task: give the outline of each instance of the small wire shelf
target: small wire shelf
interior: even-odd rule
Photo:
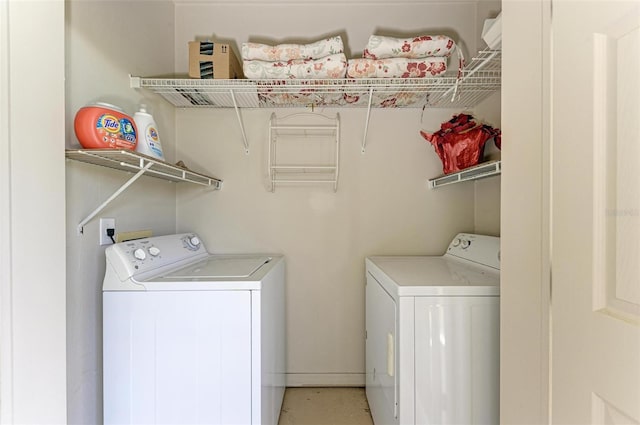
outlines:
[[[501,160],[495,160],[486,162],[480,164],[457,172],[444,175],[428,180],[429,189],[432,189],[451,184],[481,179],[501,174]]]
[[[153,158],[148,156],[131,150],[105,149],[79,149],[77,150],[66,150],[66,157],[70,159],[129,172],[137,172],[149,166],[144,173],[150,176],[174,182],[187,182],[207,186],[214,186],[215,189],[220,189],[222,184],[222,180]]]
[[[119,188],[100,205],[91,212],[79,223],[77,228],[78,234],[83,234],[85,225],[89,222],[116,198],[144,174],[173,182],[187,182],[210,187],[219,190],[222,186],[222,180],[175,165],[130,150],[114,149],[80,149],[76,150],[66,150],[66,158],[122,171],[135,173]]]

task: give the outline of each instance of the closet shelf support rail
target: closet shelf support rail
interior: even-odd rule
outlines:
[[[99,206],[80,222],[77,229],[79,236],[83,234],[85,225],[104,209],[107,205],[115,199],[144,174],[153,177],[172,182],[186,182],[219,190],[222,186],[222,180],[191,170],[183,166],[174,165],[162,160],[144,155],[132,150],[120,149],[67,149],[65,155],[69,159],[113,169],[129,173],[134,172],[136,173],[130,178]]]
[[[232,99],[237,118],[241,132],[244,146],[245,150],[245,154],[249,155],[249,147],[247,138],[242,118],[235,95],[234,90],[230,89],[229,91]]]
[[[373,96],[373,88],[372,86],[369,90],[369,97],[367,109],[367,113],[365,123],[364,133],[361,147],[361,151],[364,155],[366,149],[366,145],[368,130],[370,119],[371,108]]]
[[[153,166],[153,162],[149,162],[117,190],[99,206],[93,211],[84,219],[78,224],[78,234],[81,235],[84,233],[84,226],[90,221],[99,213],[111,202],[117,197],[121,194],[132,184],[137,180],[148,170]]]

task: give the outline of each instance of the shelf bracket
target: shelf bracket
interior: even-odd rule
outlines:
[[[112,201],[118,196],[122,193],[133,183],[139,178],[148,170],[150,169],[154,162],[149,162],[117,190],[106,200],[77,225],[78,235],[83,235],[84,227],[87,223],[91,220],[100,212]]]
[[[133,75],[129,74],[130,82],[130,88],[135,88],[133,89],[141,88],[141,77],[131,76]]]
[[[249,147],[248,142],[245,131],[244,125],[242,119],[233,89],[231,89],[230,92],[231,97],[233,102],[235,111],[242,135],[244,147],[245,147],[245,154],[249,155]]]
[[[365,123],[364,134],[362,143],[361,147],[361,151],[364,155],[366,148],[366,144],[369,124],[370,118],[371,109],[373,92],[373,88],[372,86],[369,90],[369,97],[367,111],[366,119]]]

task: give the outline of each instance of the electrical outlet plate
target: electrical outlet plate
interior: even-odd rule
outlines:
[[[100,218],[99,223],[99,245],[109,245],[114,243],[107,234],[107,229],[114,229],[114,240],[115,238],[115,218]]]

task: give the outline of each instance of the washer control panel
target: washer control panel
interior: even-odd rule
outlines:
[[[460,233],[452,239],[447,250],[447,254],[494,268],[500,270],[500,238],[492,236],[464,233]]]
[[[141,273],[149,272],[171,264],[195,258],[207,254],[206,248],[200,239],[195,233],[162,236],[146,238],[119,243],[109,246],[105,252],[107,263],[113,267],[121,280],[123,280]]]

